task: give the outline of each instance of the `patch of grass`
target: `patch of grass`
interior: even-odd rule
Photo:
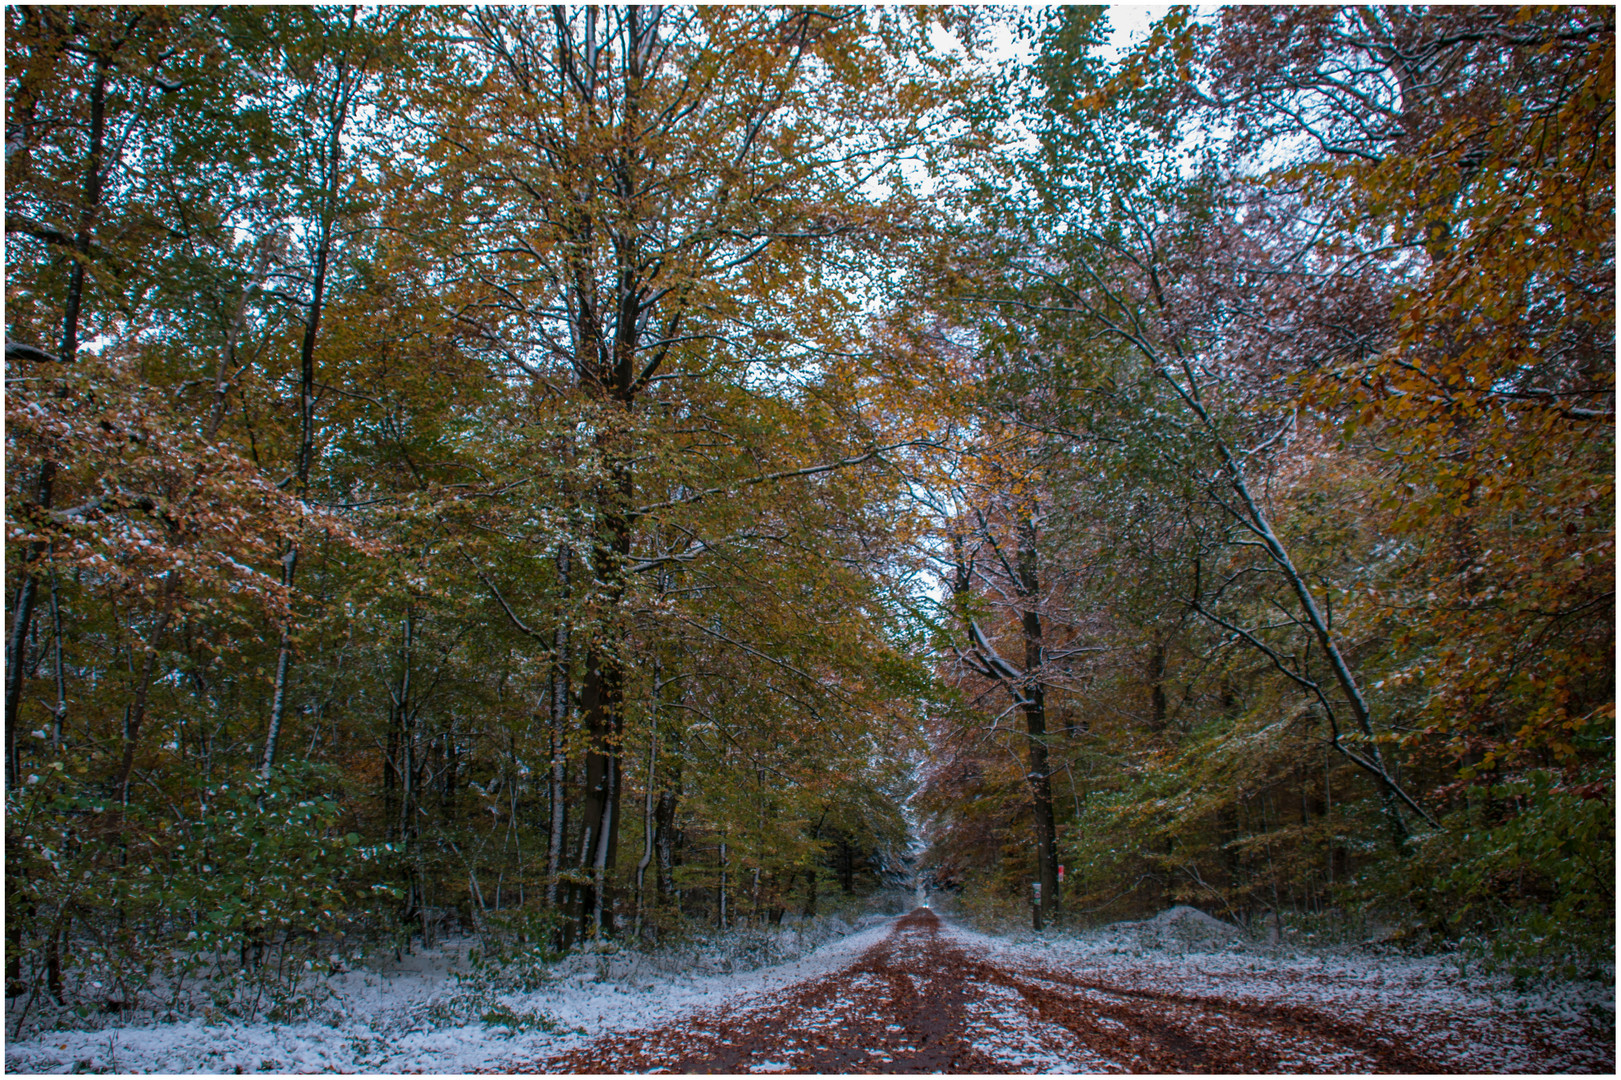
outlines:
[[[497,1003],[483,1013],[481,1020],[488,1027],[505,1027],[514,1035],[530,1032],[539,1032],[553,1035],[562,1033],[564,1030],[553,1017],[539,1011],[516,1011],[504,1003]]]

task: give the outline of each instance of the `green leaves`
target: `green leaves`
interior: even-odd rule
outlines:
[[[915,775],[951,865],[1008,885],[1027,871],[1024,748],[981,686],[947,687],[968,622],[1041,677],[1055,810],[1088,895],[1130,874],[1145,905],[1170,896],[1259,905],[1276,886],[1311,902],[1376,866],[1377,789],[1322,758],[1327,745],[1384,757],[1423,801],[1455,814],[1488,785],[1501,818],[1467,825],[1466,836],[1542,821],[1563,847],[1514,833],[1519,870],[1554,882],[1515,910],[1572,919],[1591,888],[1572,867],[1602,840],[1581,797],[1604,794],[1613,718],[1613,19],[1582,9],[1176,9],[1115,61],[1104,10],[536,9],[58,9],[8,8],[7,337],[34,348],[7,361],[8,530],[39,599],[10,642],[17,681],[7,875],[22,955],[44,976],[61,933],[136,927],[108,949],[149,967],[184,924],[187,963],[283,933],[291,944],[458,918],[547,951],[563,923],[542,897],[603,888],[622,916],[635,909],[635,856],[657,847],[713,918],[724,838],[734,914],[743,875],[761,912],[814,897],[816,875],[902,848]],[[1450,846],[1457,895],[1488,896],[1505,834]],[[622,840],[599,877],[580,855],[612,764]],[[264,753],[269,716],[285,719],[270,788],[239,786]],[[1334,730],[1362,686],[1376,722]],[[1005,29],[1021,61],[977,67]],[[1019,611],[1049,630],[1026,661]],[[651,912],[664,868],[648,861],[639,898]],[[924,731],[954,755],[922,768]],[[1038,573],[1013,567],[1019,529]],[[552,810],[569,822],[550,860]]]
[[[1043,561],[1063,583],[1044,601],[1106,653],[1088,664],[1083,685],[1045,684],[1049,704],[1089,717],[1091,738],[1063,748],[1071,846],[1089,902],[1311,903],[1360,874],[1385,870],[1367,829],[1405,830],[1376,799],[1380,786],[1444,817],[1482,785],[1532,784],[1501,807],[1503,821],[1564,813],[1531,775],[1577,778],[1610,756],[1600,735],[1613,721],[1613,569],[1592,555],[1613,545],[1613,292],[1568,290],[1613,276],[1613,25],[1593,12],[1232,8],[1203,19],[1179,10],[1112,66],[1101,59],[1099,15],[1072,9],[1043,18],[1034,62],[1007,77],[1018,102],[980,124],[1006,141],[960,205],[965,220],[941,291],[974,378],[977,437],[1015,426],[1041,457],[1040,469],[985,468],[974,480],[1043,506]],[[974,762],[977,780],[938,771],[929,796],[949,822],[938,850],[953,867],[1015,832],[1012,774],[986,756],[999,727],[989,713],[940,727],[943,747]],[[1526,849],[1522,869],[1559,883],[1493,910],[1482,927],[1538,918],[1579,889],[1552,849]],[[1496,856],[1444,834],[1426,843],[1485,874]],[[1321,760],[1325,745],[1352,756],[1363,776]],[[1116,896],[1122,878],[1139,882],[1135,901]],[[1361,900],[1405,890],[1385,879]]]

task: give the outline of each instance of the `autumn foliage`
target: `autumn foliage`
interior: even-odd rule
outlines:
[[[1180,901],[1258,929],[1269,916],[1304,934],[1474,943],[1552,970],[1587,971],[1609,960],[1614,878],[1614,9],[1606,8],[1231,8],[1206,18],[1181,8],[1115,55],[1103,12],[796,8],[9,8],[6,15],[7,994],[42,1008],[150,1001],[153,987],[207,972],[236,1009],[273,1008],[295,972],[363,946],[477,932],[490,955],[538,959],[575,944],[771,922],[915,880],[988,910],[1052,925],[1125,918]]]
[[[986,141],[1013,148],[976,160],[958,186],[971,221],[936,274],[950,284],[954,329],[926,331],[979,354],[979,451],[1002,455],[1000,430],[1022,430],[1023,500],[1044,575],[1039,599],[1016,600],[1004,573],[952,555],[963,611],[1006,611],[988,637],[1011,632],[1021,607],[1042,613],[1049,656],[1093,649],[1035,677],[1051,711],[1080,718],[1046,734],[1069,904],[1093,918],[1119,917],[1177,899],[1244,922],[1275,915],[1317,936],[1474,937],[1578,966],[1608,953],[1613,914],[1614,23],[1611,9],[1269,8],[1230,8],[1207,20],[1174,11],[1138,46],[1107,62],[1102,16],[1077,10],[1030,18],[1031,75],[1010,76],[1005,101],[971,116]],[[980,671],[945,666],[964,691],[966,712],[936,724],[937,757],[923,796],[935,818],[938,872],[987,897],[1024,898],[1037,873],[1016,752],[1029,733],[1009,726]],[[1013,526],[981,495],[954,509],[974,551],[1009,543]],[[945,638],[967,652],[977,630],[959,615]]]

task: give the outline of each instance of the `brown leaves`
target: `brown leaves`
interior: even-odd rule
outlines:
[[[7,394],[7,454],[14,467],[45,460],[56,461],[54,510],[44,514],[20,491],[8,502],[8,542],[42,541],[50,543],[52,564],[58,572],[84,571],[107,594],[151,598],[163,577],[174,571],[187,577],[193,602],[223,602],[227,596],[250,600],[275,618],[284,617],[287,599],[276,573],[276,560],[288,539],[313,531],[346,543],[355,537],[348,524],[330,515],[306,510],[271,478],[227,443],[209,443],[201,435],[204,417],[173,409],[171,401],[140,381],[137,357],[109,348],[97,357],[83,353],[75,369],[48,383],[25,382]]]

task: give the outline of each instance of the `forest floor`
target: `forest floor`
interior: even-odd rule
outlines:
[[[691,955],[682,968],[655,968],[636,956],[569,958],[529,990],[494,991],[437,954],[422,954],[415,969],[378,975],[355,970],[311,1020],[282,1024],[200,1020],[48,1031],[7,1043],[9,1072],[651,1072],[1049,1072],[1612,1073],[1615,1066],[1613,995],[1601,986],[1523,992],[1456,959],[1370,955],[1364,950],[1291,950],[1259,946],[1189,908],[1174,909],[1155,920],[1080,934],[989,936],[918,908],[905,916],[879,920],[795,960],[744,973],[694,972]]]
[[[895,922],[890,932],[847,966],[768,996],[735,1000],[658,1027],[599,1037],[573,1051],[507,1067],[535,1072],[1090,1073],[1303,1073],[1614,1072],[1614,1037],[1561,1010],[1516,1008],[1445,978],[1445,972],[1397,965],[1259,964],[1223,954],[1202,958],[1086,956],[1087,950],[1022,947],[943,924],[934,912],[921,907]]]

